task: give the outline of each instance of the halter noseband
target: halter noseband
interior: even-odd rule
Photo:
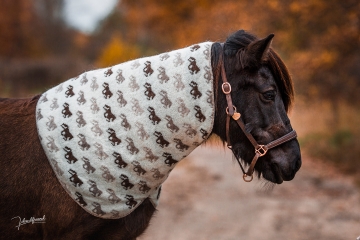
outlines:
[[[252,134],[246,131],[244,123],[241,119],[241,115],[233,104],[231,96],[231,86],[227,79],[224,66],[223,50],[219,57],[219,63],[221,70],[220,74],[223,82],[222,85],[222,92],[225,94],[227,102],[226,115],[227,113],[226,126],[226,131],[227,147],[232,150],[233,154],[238,162],[240,166],[243,173],[243,178],[245,182],[252,182],[253,176],[254,168],[259,157],[264,156],[267,152],[269,150],[291,140],[296,138],[298,136],[294,130],[275,140],[265,145],[259,145],[252,135]],[[232,148],[230,140],[229,132],[230,128],[230,120],[231,118],[236,121],[239,126],[248,139],[255,148],[255,155],[252,160],[252,161],[246,173],[239,159]],[[219,72],[216,73],[218,78]],[[223,49],[223,46],[220,48]]]

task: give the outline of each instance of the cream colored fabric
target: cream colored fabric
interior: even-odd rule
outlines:
[[[174,166],[207,138],[212,130],[214,117],[213,80],[211,65],[211,43],[207,42],[155,56],[138,59],[108,68],[86,72],[75,78],[68,80],[44,93],[37,104],[37,128],[42,145],[52,167],[62,185],[71,197],[89,213],[102,218],[121,218],[132,212],[145,199],[149,197],[156,208],[161,186],[166,179]]]

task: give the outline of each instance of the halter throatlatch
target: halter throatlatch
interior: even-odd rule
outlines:
[[[226,129],[227,147],[232,150],[232,151],[240,166],[243,173],[243,178],[245,182],[251,182],[253,178],[253,174],[256,163],[259,157],[263,156],[272,148],[276,147],[297,137],[297,135],[294,130],[275,140],[265,145],[259,145],[252,135],[252,134],[246,131],[245,126],[241,118],[241,113],[237,112],[237,108],[233,105],[231,95],[231,86],[227,79],[224,66],[223,55],[222,51],[219,57],[219,62],[221,70],[222,86],[222,92],[226,95],[227,105],[226,111],[227,115],[226,124]],[[232,147],[229,134],[230,126],[230,120],[231,118],[236,121],[238,125],[251,143],[255,149],[255,154],[247,171],[245,171],[239,159],[235,153]]]

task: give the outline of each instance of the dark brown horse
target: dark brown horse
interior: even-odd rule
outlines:
[[[0,238],[5,239],[134,239],[144,232],[148,225],[155,209],[148,199],[129,215],[123,218],[113,220],[98,218],[86,212],[73,200],[69,197],[59,183],[44,153],[38,137],[36,125],[36,105],[39,100],[39,95],[29,99],[0,99],[0,163],[1,169]],[[225,142],[231,142],[233,152],[237,158],[241,158],[246,164],[250,164],[254,156],[254,144],[250,139],[250,134],[256,143],[263,144],[269,152],[253,163],[256,173],[271,182],[278,183],[293,179],[301,164],[301,159],[299,145],[294,135],[285,141],[280,141],[276,146],[265,145],[293,131],[287,113],[293,99],[293,89],[292,82],[286,67],[277,54],[269,47],[273,35],[260,40],[245,31],[238,31],[229,37],[224,44],[214,43],[211,51],[216,106],[214,125],[212,134],[218,135]],[[232,90],[229,94],[233,104],[238,109],[234,112],[228,109],[229,99],[222,93],[224,74],[220,74],[222,64],[226,73],[227,81],[232,85]],[[25,224],[21,225],[24,219],[43,218],[44,223]],[[244,131],[239,127],[237,119],[241,119],[244,126]],[[42,219],[31,219],[36,222]]]

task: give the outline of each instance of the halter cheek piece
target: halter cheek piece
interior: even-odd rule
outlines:
[[[240,166],[243,173],[243,178],[245,182],[252,182],[253,176],[254,168],[259,157],[264,156],[267,152],[269,150],[291,140],[296,138],[298,136],[294,130],[275,140],[265,145],[261,145],[257,143],[257,142],[251,134],[245,130],[245,125],[241,119],[241,115],[233,104],[231,96],[231,86],[227,79],[224,66],[223,55],[223,51],[219,57],[219,62],[221,69],[221,74],[223,83],[222,86],[222,92],[225,94],[227,102],[226,115],[227,113],[226,125],[226,129],[227,147],[232,150],[232,151]],[[251,143],[255,149],[255,155],[252,160],[252,161],[246,173],[239,159],[232,148],[229,134],[230,126],[230,120],[231,118],[236,121],[238,125]]]

